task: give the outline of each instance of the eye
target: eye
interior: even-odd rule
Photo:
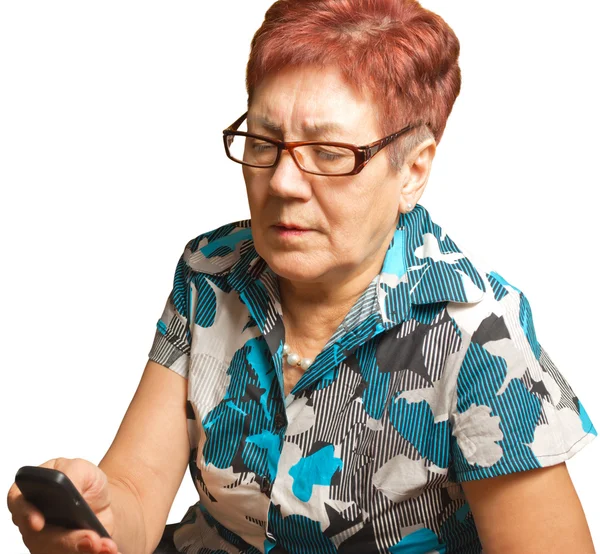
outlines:
[[[320,149],[316,151],[316,153],[319,157],[320,158],[325,161],[334,161],[338,160],[343,157],[342,154],[337,153],[321,149]]]
[[[271,143],[256,140],[252,140],[252,148],[254,151],[259,153],[268,151],[275,148],[275,146]]]

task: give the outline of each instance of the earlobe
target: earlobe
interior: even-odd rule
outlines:
[[[399,218],[402,214],[406,214],[411,212],[413,208],[414,207],[412,203],[407,203],[403,209],[402,203],[401,203],[398,209],[398,216]]]

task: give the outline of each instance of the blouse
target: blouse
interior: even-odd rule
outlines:
[[[187,408],[191,476],[200,497],[177,526],[173,542],[179,552],[208,554],[237,553],[301,554],[312,553],[480,553],[482,549],[471,510],[459,483],[563,463],[589,443],[598,434],[578,397],[537,339],[529,303],[522,291],[460,249],[419,203],[410,213],[401,214],[380,271],[357,301],[319,355],[286,397],[284,389],[282,362],[285,337],[277,277],[254,249],[250,219],[228,224],[189,240],[177,265],[172,289],[157,327],[149,358],[188,379]]]

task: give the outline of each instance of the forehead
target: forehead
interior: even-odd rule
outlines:
[[[249,110],[248,120],[250,125],[258,125],[277,128],[283,131],[317,131],[338,136],[342,133],[348,136],[355,134],[363,137],[367,134],[377,134],[375,107],[369,96],[361,93],[347,83],[340,71],[333,67],[317,68],[310,66],[288,67],[283,70],[268,75],[259,83],[254,92]]]

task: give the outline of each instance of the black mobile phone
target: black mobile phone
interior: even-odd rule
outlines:
[[[110,536],[87,503],[68,477],[60,471],[49,468],[33,466],[23,466],[16,473],[15,482],[27,501],[41,511],[47,523],[69,529],[89,529],[95,531],[102,537],[110,538]]]

